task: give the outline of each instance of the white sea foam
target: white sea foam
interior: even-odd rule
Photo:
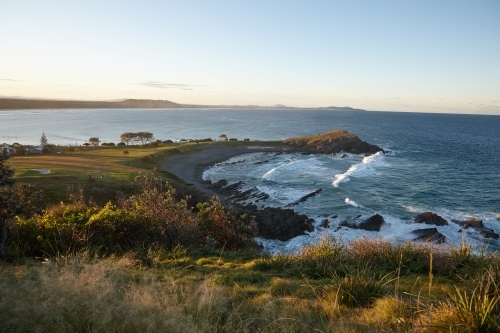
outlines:
[[[271,179],[271,175],[281,166],[276,166],[278,167],[275,167],[266,172],[262,177],[262,178],[267,179]]]
[[[277,203],[281,205],[285,205],[295,201],[306,195],[312,191],[306,190],[301,190],[292,188],[282,187],[261,186],[263,185],[255,187],[260,191],[269,195],[270,199],[277,201]]]
[[[407,205],[403,207],[409,212],[414,213],[420,213],[425,211],[422,207],[410,205]]]
[[[345,203],[346,203],[350,205],[355,207],[359,207],[361,205],[359,205],[354,201],[348,198],[345,199]]]
[[[375,167],[379,166],[384,165],[383,154],[376,152],[378,153],[363,158],[362,162],[357,164],[352,165],[347,171],[341,174],[337,174],[332,184],[335,188],[342,182],[349,181],[350,177],[365,177],[374,173],[375,171]]]

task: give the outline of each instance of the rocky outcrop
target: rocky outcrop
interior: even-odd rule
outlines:
[[[485,228],[479,230],[480,234],[485,238],[495,239],[499,239],[500,237],[500,235],[492,230],[493,229]]]
[[[268,239],[275,239],[285,241],[314,230],[313,224],[314,220],[309,218],[305,215],[297,213],[291,209],[285,209],[273,207],[267,207],[261,210],[254,205],[249,205],[245,206],[236,206],[236,209],[242,213],[255,216],[255,220],[258,226],[259,232],[259,236]]]
[[[340,223],[339,226],[344,226],[355,229],[361,229],[369,231],[380,231],[380,230],[382,226],[385,222],[384,218],[380,215],[379,214],[375,214],[369,218],[359,224],[354,221],[351,221],[345,220]]]
[[[415,223],[419,223],[430,224],[438,226],[448,225],[448,222],[440,216],[434,213],[430,212],[424,212],[414,217],[414,221]]]
[[[459,225],[465,229],[467,229],[470,227],[476,229],[480,229],[484,228],[483,220],[470,217],[465,220],[466,221],[462,221],[455,219],[450,220],[454,223]]]
[[[451,221],[459,225],[464,229],[472,228],[477,230],[484,238],[499,239],[500,235],[493,230],[494,229],[486,228],[484,225],[482,220],[476,218],[470,217],[463,221],[452,219]]]
[[[336,154],[340,152],[346,152],[356,154],[373,154],[379,152],[383,152],[383,149],[375,145],[370,144],[359,139],[357,135],[349,133],[343,130],[336,130],[326,133],[310,136],[305,136],[294,138],[284,140],[284,143],[293,147],[297,151],[308,153],[317,153]]]
[[[414,240],[412,241],[420,241],[436,243],[444,243],[446,239],[446,237],[439,232],[438,232],[437,228],[427,228],[425,229],[419,229],[412,231],[412,234],[417,237],[412,239]]]
[[[296,205],[297,205],[302,202],[306,201],[307,199],[316,195],[322,191],[321,187],[320,189],[314,190],[316,191],[311,192],[295,201],[286,205],[285,207],[290,207]]]
[[[228,184],[227,180],[223,179],[210,185],[221,197],[225,203],[231,206],[240,213],[254,216],[259,230],[259,236],[268,239],[276,239],[285,241],[314,230],[313,223],[315,221],[302,214],[297,214],[293,209],[284,209],[276,207],[269,207],[260,209],[252,203],[267,199],[269,195],[260,191],[255,188],[243,191],[241,189],[243,182]],[[297,203],[304,201],[308,198],[315,195],[321,191],[321,189],[312,192],[298,200]]]

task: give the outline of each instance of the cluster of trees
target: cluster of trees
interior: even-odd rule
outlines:
[[[149,132],[123,132],[120,137],[121,141],[127,145],[130,143],[134,144],[137,143],[146,144],[146,143],[154,141],[154,138],[153,133]]]

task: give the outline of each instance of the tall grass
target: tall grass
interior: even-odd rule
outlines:
[[[154,246],[118,256],[100,257],[89,252],[50,258],[41,263],[27,260],[22,265],[2,264],[0,268],[0,332],[288,332],[498,332],[500,319],[500,259],[495,255],[477,257],[467,252],[414,244],[397,245],[378,240],[366,240],[345,244],[335,239],[325,239],[295,254],[271,256],[252,252],[222,252],[206,254],[178,246],[171,248]],[[453,277],[450,267],[458,261],[464,266],[454,272],[467,272]],[[427,272],[422,273],[422,267],[428,267]]]

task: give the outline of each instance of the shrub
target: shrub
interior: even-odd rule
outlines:
[[[61,203],[59,206],[53,206],[42,214],[26,219],[20,217],[16,217],[16,223],[12,228],[17,237],[16,241],[19,242],[19,247],[22,248],[22,255],[37,256],[64,254],[71,250],[77,250],[87,246],[91,232],[85,227],[92,214],[96,212],[96,208],[80,204],[70,204],[66,205]]]
[[[119,146],[124,146],[127,145],[123,142],[120,142],[116,145]]]
[[[341,264],[345,255],[345,247],[338,239],[332,238],[322,238],[319,244],[305,246],[294,258],[294,265],[301,267],[301,273],[313,278],[323,278],[339,272],[342,268]]]
[[[160,145],[159,144],[156,140],[155,142],[149,142],[148,144],[148,148],[156,148]]]
[[[203,238],[210,236],[215,240],[215,244],[217,248],[222,248],[230,250],[236,250],[255,245],[253,238],[257,235],[257,226],[253,217],[246,215],[239,215],[235,212],[231,211],[225,209],[218,198],[214,197],[210,203],[200,203],[197,205],[200,230]]]
[[[124,155],[128,155],[129,153],[129,151],[128,150],[124,150],[123,153]]]
[[[457,318],[458,324],[464,331],[485,332],[496,332],[500,331],[500,282],[496,279],[498,274],[492,266],[491,268],[480,276],[472,292],[467,292],[455,287],[455,292],[450,295],[450,305]]]
[[[138,215],[143,215],[155,223],[156,227],[155,240],[160,242],[169,248],[179,245],[187,247],[192,247],[200,243],[200,235],[196,215],[192,213],[187,203],[188,198],[177,200],[175,189],[169,184],[164,182],[154,174],[142,174],[136,177],[136,181],[141,185],[141,193],[128,199],[125,204],[130,209],[134,209]]]
[[[332,290],[338,303],[351,308],[367,306],[373,304],[376,299],[386,295],[387,291],[386,285],[392,281],[392,274],[382,275],[371,272],[368,268],[363,268],[361,269],[356,269],[348,273],[343,277],[338,275],[334,275],[332,281],[333,286],[326,288]]]
[[[108,202],[102,209],[90,216],[85,226],[88,230],[91,236],[89,240],[89,244],[95,246],[115,247],[121,251],[134,248],[140,245],[153,243],[155,239],[155,225],[148,217],[133,211],[121,209]]]

